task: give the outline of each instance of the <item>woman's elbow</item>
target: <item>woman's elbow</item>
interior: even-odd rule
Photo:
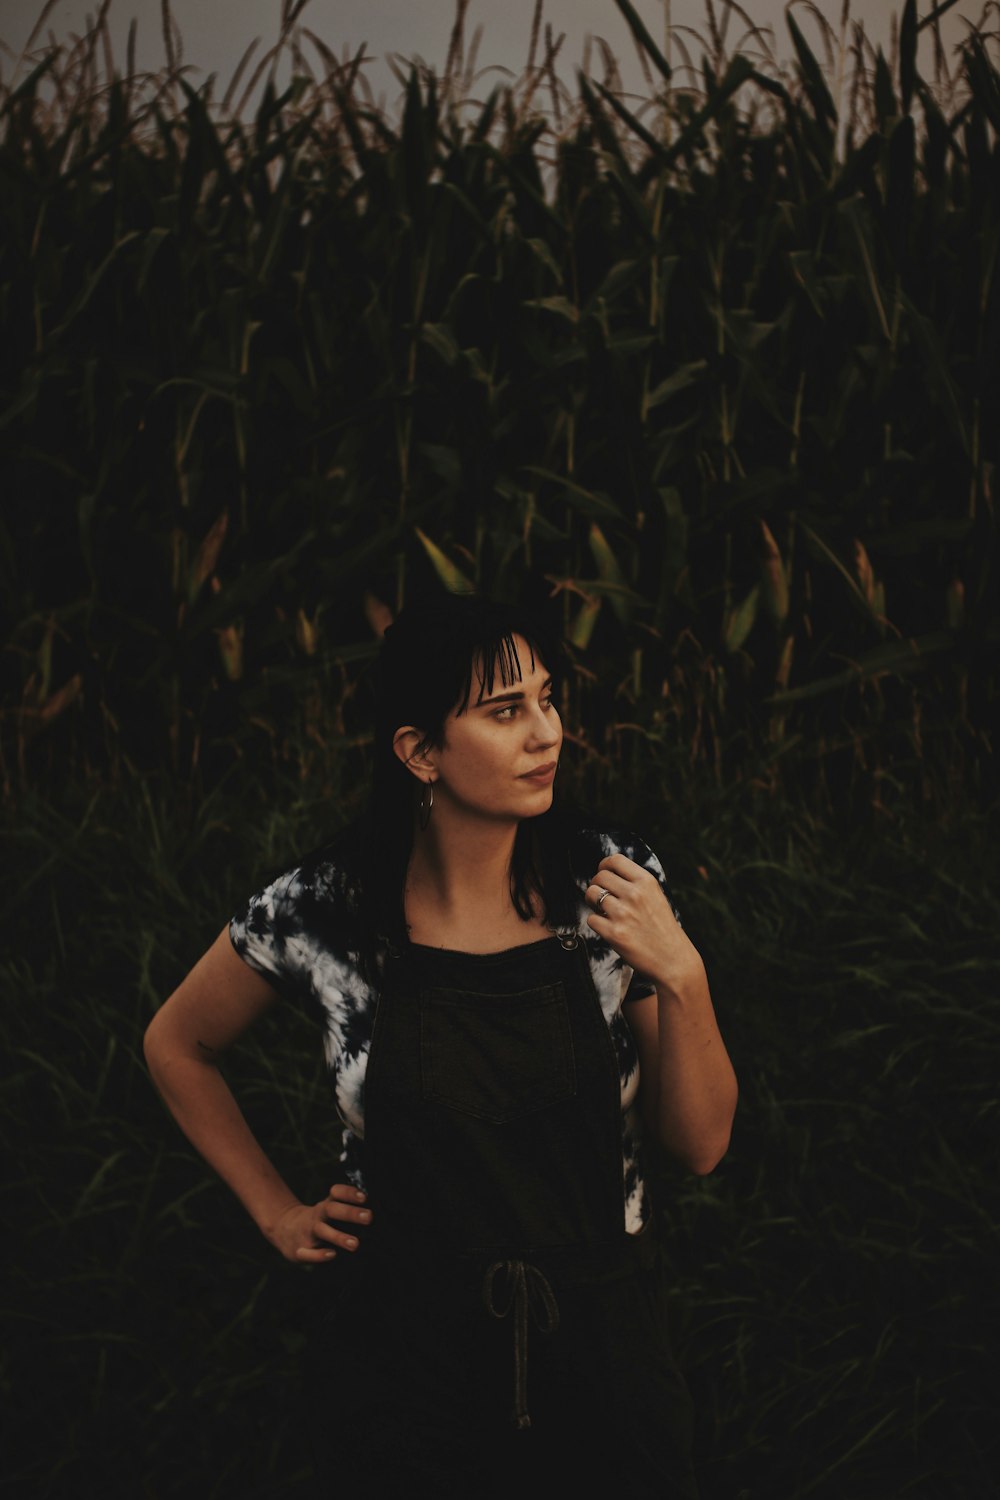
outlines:
[[[719,1150],[689,1159],[687,1165],[694,1174],[700,1176],[706,1176],[714,1171],[728,1151],[728,1137],[725,1143]]]
[[[142,1040],[142,1048],[147,1067],[151,1068],[157,1051],[159,1030],[158,1026],[159,1012],[157,1012],[147,1025]]]
[[[727,1153],[731,1138],[731,1128],[727,1128],[725,1132],[711,1138],[703,1139],[680,1148],[675,1144],[663,1143],[687,1170],[698,1176],[706,1176],[713,1172]]]
[[[162,1007],[154,1015],[147,1026],[142,1039],[143,1054],[149,1074],[156,1081],[171,1058],[178,1054],[178,1041]]]

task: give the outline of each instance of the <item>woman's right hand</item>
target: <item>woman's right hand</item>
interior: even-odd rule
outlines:
[[[334,1222],[365,1225],[371,1222],[372,1214],[366,1203],[366,1195],[352,1185],[340,1183],[331,1187],[326,1198],[312,1205],[298,1204],[286,1209],[277,1219],[268,1237],[285,1259],[299,1265],[321,1263],[332,1259],[340,1248],[354,1253],[359,1245],[358,1237],[347,1228],[336,1228]]]

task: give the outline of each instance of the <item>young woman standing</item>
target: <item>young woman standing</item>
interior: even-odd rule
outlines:
[[[728,1148],[737,1084],[715,1018],[702,959],[681,928],[656,855],[636,836],[560,810],[552,798],[563,734],[555,703],[562,647],[529,612],[467,595],[407,606],[386,633],[378,665],[374,784],[366,815],[251,898],[163,1006],[147,1030],[146,1055],[156,1084],[179,1124],[286,1260],[326,1266],[309,1379],[319,1481],[332,1490],[380,1497],[398,1492],[493,1496],[520,1482],[625,1483],[631,1496],[693,1497],[689,1398],[672,1357],[666,1323],[667,1282],[642,1162],[648,1137],[696,1173],[710,1172]],[[280,995],[318,1010],[345,1140],[340,1177],[321,1201],[304,1204],[281,1178],[247,1127],[215,1061]]]

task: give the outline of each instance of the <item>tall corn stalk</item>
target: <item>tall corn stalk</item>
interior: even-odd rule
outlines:
[[[365,673],[385,614],[430,585],[485,586],[556,608],[578,660],[564,708],[583,774],[675,777],[674,750],[767,796],[782,786],[891,814],[894,799],[944,810],[959,784],[983,798],[996,792],[990,723],[997,631],[993,496],[997,438],[997,74],[995,41],[973,33],[954,72],[923,79],[919,50],[940,19],[904,5],[893,63],[871,52],[845,4],[822,63],[789,12],[794,69],[779,67],[756,29],[745,51],[727,49],[735,5],[708,6],[700,67],[665,4],[663,52],[625,0],[618,2],[648,69],[661,131],[621,96],[612,59],[570,99],[558,93],[551,33],[538,71],[539,7],[527,77],[476,100],[459,9],[446,76],[410,72],[400,113],[380,113],[365,87],[363,57],[339,57],[288,7],[279,43],[217,103],[185,74],[175,25],[164,11],[172,58],[162,78],[115,77],[105,15],[74,47],[54,47],[1,96],[0,441],[8,495],[0,541],[6,637],[2,750],[8,788],[63,774],[109,775],[124,762],[212,782],[241,760],[318,774],[333,755],[364,769]],[[288,52],[295,77],[279,92],[277,62]]]

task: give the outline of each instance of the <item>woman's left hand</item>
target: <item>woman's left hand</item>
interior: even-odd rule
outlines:
[[[655,875],[620,852],[603,859],[586,891],[586,900],[593,909],[587,919],[588,925],[617,951],[624,961],[651,981],[658,988],[674,989],[693,976],[704,975],[704,966],[700,955],[678,924],[667,899]]]

